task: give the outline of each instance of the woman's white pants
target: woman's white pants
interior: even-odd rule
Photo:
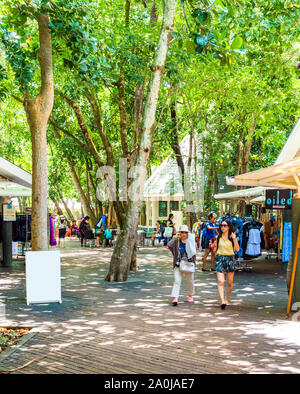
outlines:
[[[193,297],[194,293],[194,273],[180,271],[180,270],[177,266],[174,270],[174,283],[172,292],[171,296],[174,298],[178,298],[180,294],[180,290],[183,276],[185,276],[187,280],[188,284],[188,295]]]

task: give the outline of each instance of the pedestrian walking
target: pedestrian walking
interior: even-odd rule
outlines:
[[[63,248],[65,243],[65,239],[67,230],[67,223],[64,216],[61,216],[60,218],[58,227],[59,231],[59,235],[58,246]]]
[[[85,234],[89,228],[89,224],[88,223],[90,218],[88,217],[90,216],[85,216],[83,220],[81,222],[79,226],[79,230],[81,242],[81,247],[83,247],[83,242],[85,238]]]
[[[173,256],[174,279],[174,283],[172,292],[171,296],[173,297],[172,303],[174,306],[178,306],[178,299],[180,294],[180,290],[183,276],[185,276],[188,284],[188,297],[187,301],[193,304],[194,300],[194,275],[196,264],[196,249],[195,238],[194,234],[189,234],[188,226],[184,225],[180,226],[178,234],[171,239],[168,243],[168,247],[171,252]]]
[[[235,269],[235,251],[239,252],[240,248],[233,228],[233,224],[227,220],[223,220],[220,225],[220,229],[219,234],[215,242],[216,250],[216,266],[218,285],[218,290],[221,301],[221,309],[225,309],[229,305],[229,301],[233,288],[233,284]],[[227,284],[226,297],[225,295],[225,274],[227,277]]]
[[[211,213],[208,217],[208,221],[205,223],[202,235],[202,242],[201,246],[205,251],[203,258],[202,272],[203,271],[208,271],[206,268],[208,255],[211,254],[211,271],[215,271],[215,242],[217,234],[218,227],[215,222],[216,222],[217,215],[215,213]]]

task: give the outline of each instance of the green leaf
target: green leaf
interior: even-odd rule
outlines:
[[[231,49],[240,49],[242,47],[243,43],[243,38],[239,37],[236,37],[233,41],[231,45]]]

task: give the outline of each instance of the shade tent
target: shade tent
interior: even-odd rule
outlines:
[[[13,197],[30,196],[32,195],[32,175],[19,167],[8,161],[0,157],[0,197],[5,197],[9,198]]]
[[[1,177],[0,180],[0,197],[31,197],[32,195],[32,189],[27,187],[21,186],[16,183],[10,181]]]
[[[291,219],[293,232],[292,236],[293,242],[292,258],[294,262],[296,250],[300,245],[297,244],[298,232],[300,224],[300,123],[298,122],[274,165],[272,166],[248,173],[239,175],[233,178],[228,178],[226,182],[230,185],[241,186],[249,186],[270,187],[274,189],[290,189],[294,190],[294,197],[292,204]],[[300,254],[298,254],[297,268],[295,272],[295,283],[292,296],[292,301],[295,307],[300,301]]]
[[[284,147],[278,157],[274,165],[279,164],[288,161],[297,157],[300,157],[300,118],[297,123],[289,137]]]
[[[8,161],[0,157],[0,176],[9,181],[14,183],[31,189],[32,185],[32,175],[29,173],[23,170],[19,167]]]
[[[290,163],[290,162],[300,157],[300,119],[299,119],[273,166],[248,174],[244,174],[234,177],[227,177],[226,180],[227,185],[232,186],[252,186],[252,188],[229,193],[219,194],[215,195],[215,199],[224,201],[229,200],[242,200],[254,203],[261,203],[266,190],[269,188],[288,188],[296,190],[298,189],[298,180],[290,170],[295,170],[297,173],[298,163],[296,162]],[[248,193],[252,196],[257,198],[250,200]],[[277,167],[278,165],[282,165],[282,167]]]
[[[13,197],[19,197],[32,196],[32,175],[10,162],[0,157],[0,201],[1,205],[4,203],[9,203]],[[12,263],[12,222],[8,221],[9,222],[2,221],[1,225],[2,245],[2,264],[9,265]],[[0,210],[2,214],[2,205]]]
[[[300,197],[300,156],[298,158],[272,166],[248,173],[239,175],[233,178],[227,178],[227,184],[231,185],[240,186],[264,186],[274,188],[291,189],[296,190]]]
[[[267,188],[263,187],[257,187],[255,188],[239,190],[227,193],[223,193],[215,195],[215,199],[220,200],[224,200],[228,199],[232,200],[236,200],[240,201],[241,200],[246,201],[250,201],[254,198],[263,197],[265,196],[265,192]]]

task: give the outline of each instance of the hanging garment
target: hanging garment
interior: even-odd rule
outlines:
[[[263,225],[261,223],[254,221],[250,222],[246,222],[244,226],[243,233],[243,243],[242,241],[243,257],[245,259],[252,259],[261,256],[261,252],[264,247]]]
[[[50,246],[56,246],[57,244],[56,237],[55,220],[53,217],[50,217]]]
[[[12,240],[15,242],[23,242],[30,241],[31,239],[31,215],[18,215],[16,216],[16,220],[17,221],[13,222],[12,236]]]
[[[282,256],[282,261],[283,263],[287,263],[289,260],[292,250],[292,223],[290,222],[285,222],[283,228],[283,237]]]

